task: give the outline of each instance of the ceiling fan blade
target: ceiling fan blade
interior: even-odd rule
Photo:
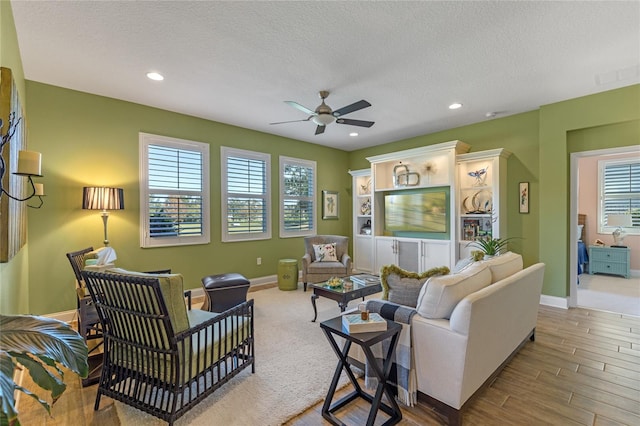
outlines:
[[[365,100],[361,100],[359,101],[334,111],[333,112],[332,114],[336,117],[348,114],[355,111],[369,107],[371,104]]]
[[[305,122],[310,120],[313,116],[309,116],[307,119],[297,120],[286,121],[269,123],[271,125],[281,124],[297,122]]]
[[[284,102],[293,107],[307,114],[311,114],[311,115],[315,114],[315,112],[294,101],[284,101]]]
[[[318,135],[324,133],[326,126],[322,126],[318,125],[315,132],[315,135]]]
[[[359,120],[349,119],[340,118],[336,120],[336,123],[340,124],[344,124],[363,127],[370,127],[376,122]]]

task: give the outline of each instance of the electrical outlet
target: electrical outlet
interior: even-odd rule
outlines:
[[[256,261],[257,263],[257,265],[261,265],[262,263],[262,259],[261,257],[257,257]]]

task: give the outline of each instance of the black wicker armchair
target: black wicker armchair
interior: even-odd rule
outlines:
[[[218,314],[196,309],[187,311],[182,293],[182,275],[176,274],[112,273],[91,272],[84,270],[82,275],[96,307],[102,325],[104,340],[104,361],[94,409],[98,410],[101,396],[105,395],[165,420],[171,425],[191,408],[248,366],[255,373],[254,345],[253,299]]]

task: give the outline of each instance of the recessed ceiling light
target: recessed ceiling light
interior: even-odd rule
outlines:
[[[462,107],[463,105],[461,103],[457,103],[458,102],[454,103],[453,102],[450,106],[449,104],[449,109],[458,109]]]
[[[146,74],[149,79],[156,81],[160,81],[164,80],[164,77],[160,74],[156,72],[149,72]]]
[[[348,134],[350,135],[348,136],[355,137],[359,135],[357,132],[352,132]]]

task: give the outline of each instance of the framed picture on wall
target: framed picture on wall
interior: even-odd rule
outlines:
[[[322,190],[322,219],[339,219],[339,193],[336,191]]]
[[[529,182],[519,182],[519,213],[529,213],[529,196],[530,198],[529,189]]]

